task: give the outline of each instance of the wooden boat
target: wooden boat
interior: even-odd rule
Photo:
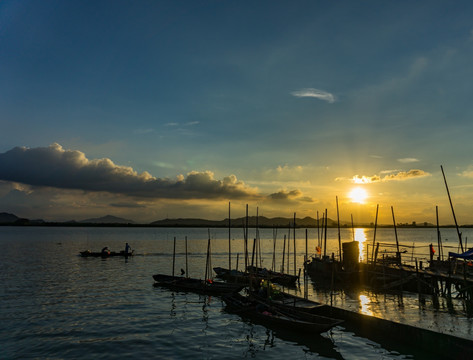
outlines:
[[[204,280],[179,276],[175,276],[162,274],[157,274],[152,276],[155,281],[155,286],[160,286],[168,288],[175,291],[194,292],[203,294],[216,295],[230,294],[231,293],[241,291],[245,286],[241,284],[235,284],[216,281],[208,280]]]
[[[319,333],[324,332],[337,325],[342,324],[341,320],[319,315],[302,314],[286,312],[267,305],[238,293],[234,293],[223,297],[229,311],[237,313],[242,316],[250,318],[253,321],[258,322],[265,326],[285,329],[289,329],[296,331],[315,333]]]
[[[257,301],[267,304],[280,310],[284,310],[289,311],[296,310],[300,312],[310,313],[319,312],[322,308],[326,308],[329,306],[299,296],[284,292],[270,284],[269,291],[267,285],[261,287],[257,290],[249,291],[249,296]]]
[[[132,250],[132,252],[127,253],[123,250],[119,252],[114,252],[110,251],[106,252],[91,252],[90,250],[86,250],[81,252],[80,251],[80,256],[85,257],[101,257],[103,258],[120,256],[125,258],[130,257],[134,255],[134,250]]]
[[[295,286],[296,280],[298,282],[299,276],[274,271],[264,268],[257,267],[253,266],[248,266],[247,268],[248,272],[253,273],[260,277],[264,279],[269,279],[273,282],[282,285],[291,286]]]
[[[229,282],[248,284],[250,283],[250,276],[253,280],[253,284],[258,285],[263,279],[268,279],[272,282],[287,286],[295,286],[295,283],[298,278],[297,276],[275,272],[265,269],[248,266],[248,271],[246,272],[235,270],[229,270],[225,268],[219,267],[214,267],[213,269],[217,277],[226,281]]]

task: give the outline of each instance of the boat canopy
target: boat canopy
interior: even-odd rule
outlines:
[[[449,252],[448,255],[449,257],[462,259],[469,260],[473,260],[473,248],[472,248],[467,251],[463,253],[460,254],[458,253]]]

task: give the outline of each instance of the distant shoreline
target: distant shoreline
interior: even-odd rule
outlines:
[[[29,227],[113,227],[158,228],[228,228],[228,225],[214,224],[133,224],[111,223],[65,223],[57,222],[31,223],[0,223],[0,226]],[[283,229],[294,228],[294,226],[274,225],[258,225],[252,224],[247,227],[250,228],[272,228]],[[436,228],[436,225],[396,225],[396,228],[422,229],[431,228]],[[362,224],[354,224],[353,228],[374,228],[374,225]],[[312,228],[317,228],[317,226],[311,225],[296,225],[296,229]],[[393,228],[393,225],[382,225],[378,224],[376,228]],[[455,228],[455,225],[440,225],[439,228]],[[240,229],[245,227],[242,225],[231,225],[230,228]],[[459,225],[459,228],[473,228],[473,225]],[[352,227],[345,224],[340,226],[340,228],[348,229]],[[338,225],[327,225],[327,228],[338,228]]]

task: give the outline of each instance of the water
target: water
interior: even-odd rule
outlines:
[[[176,272],[185,267],[185,236],[188,238],[188,272],[191,277],[203,278],[208,234],[208,229],[172,228],[94,228],[0,227],[0,274],[0,359],[139,359],[146,358],[169,359],[232,359],[249,358],[264,359],[299,358],[320,359],[400,359],[429,357],[415,350],[365,338],[340,326],[320,335],[305,335],[272,331],[227,312],[220,298],[187,293],[177,293],[153,286],[152,275],[158,272],[172,274],[174,240],[176,236]],[[327,302],[333,301],[336,305],[402,322],[423,322],[424,327],[473,339],[472,320],[465,317],[461,302],[455,302],[453,311],[442,305],[435,311],[428,300],[420,307],[416,296],[375,295],[365,292],[351,293],[339,292],[332,298],[325,292],[318,292],[311,282],[307,288],[309,297]],[[435,229],[398,229],[399,241],[409,245],[416,244],[416,256],[428,257],[427,245],[437,239]],[[228,267],[228,229],[210,229],[213,266]],[[128,241],[137,255],[132,258],[80,258],[78,252],[87,249],[98,251],[105,246],[115,251],[122,250]],[[274,235],[272,229],[261,229],[260,234],[264,266],[271,267]],[[235,228],[232,232],[232,267],[236,266],[236,254],[243,250],[243,231]],[[305,250],[305,230],[301,229],[296,232],[296,268],[301,267]],[[289,236],[289,231],[280,230],[277,235],[276,266],[280,267],[284,235]],[[326,248],[330,253],[338,250],[338,234],[336,229],[330,229]],[[378,229],[377,242],[394,242],[393,229]],[[454,229],[441,230],[443,237],[454,249],[456,236]],[[313,253],[317,240],[316,230],[310,229],[308,245],[309,253]],[[351,229],[342,229],[342,241],[350,241],[353,235]],[[365,236],[367,242],[372,241],[372,229],[365,229],[356,236]],[[292,254],[288,265],[292,273],[294,265]],[[240,256],[238,265],[241,269],[243,260]],[[304,290],[303,285],[297,292],[301,295]]]

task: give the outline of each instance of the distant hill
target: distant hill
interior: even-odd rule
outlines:
[[[85,219],[81,221],[78,222],[80,223],[95,224],[134,224],[134,221],[114,216],[110,215],[108,215],[98,218],[93,218]]]
[[[0,214],[0,223],[13,223],[19,220],[20,218],[13,214],[3,212],[1,213]]]
[[[210,220],[191,218],[178,218],[176,219],[164,219],[152,222],[150,225],[155,226],[180,227],[228,227],[228,218],[221,220]],[[286,227],[293,226],[294,220],[293,218],[282,218],[284,217],[269,218],[262,216],[252,216],[248,218],[248,227],[254,227],[257,225],[260,227]],[[306,217],[302,219],[296,218],[296,227],[313,227],[317,226],[316,220],[310,217]],[[244,227],[246,224],[246,218],[244,217],[231,219],[231,227]],[[328,226],[335,226],[336,222],[328,218]],[[321,221],[319,223],[321,226]]]

